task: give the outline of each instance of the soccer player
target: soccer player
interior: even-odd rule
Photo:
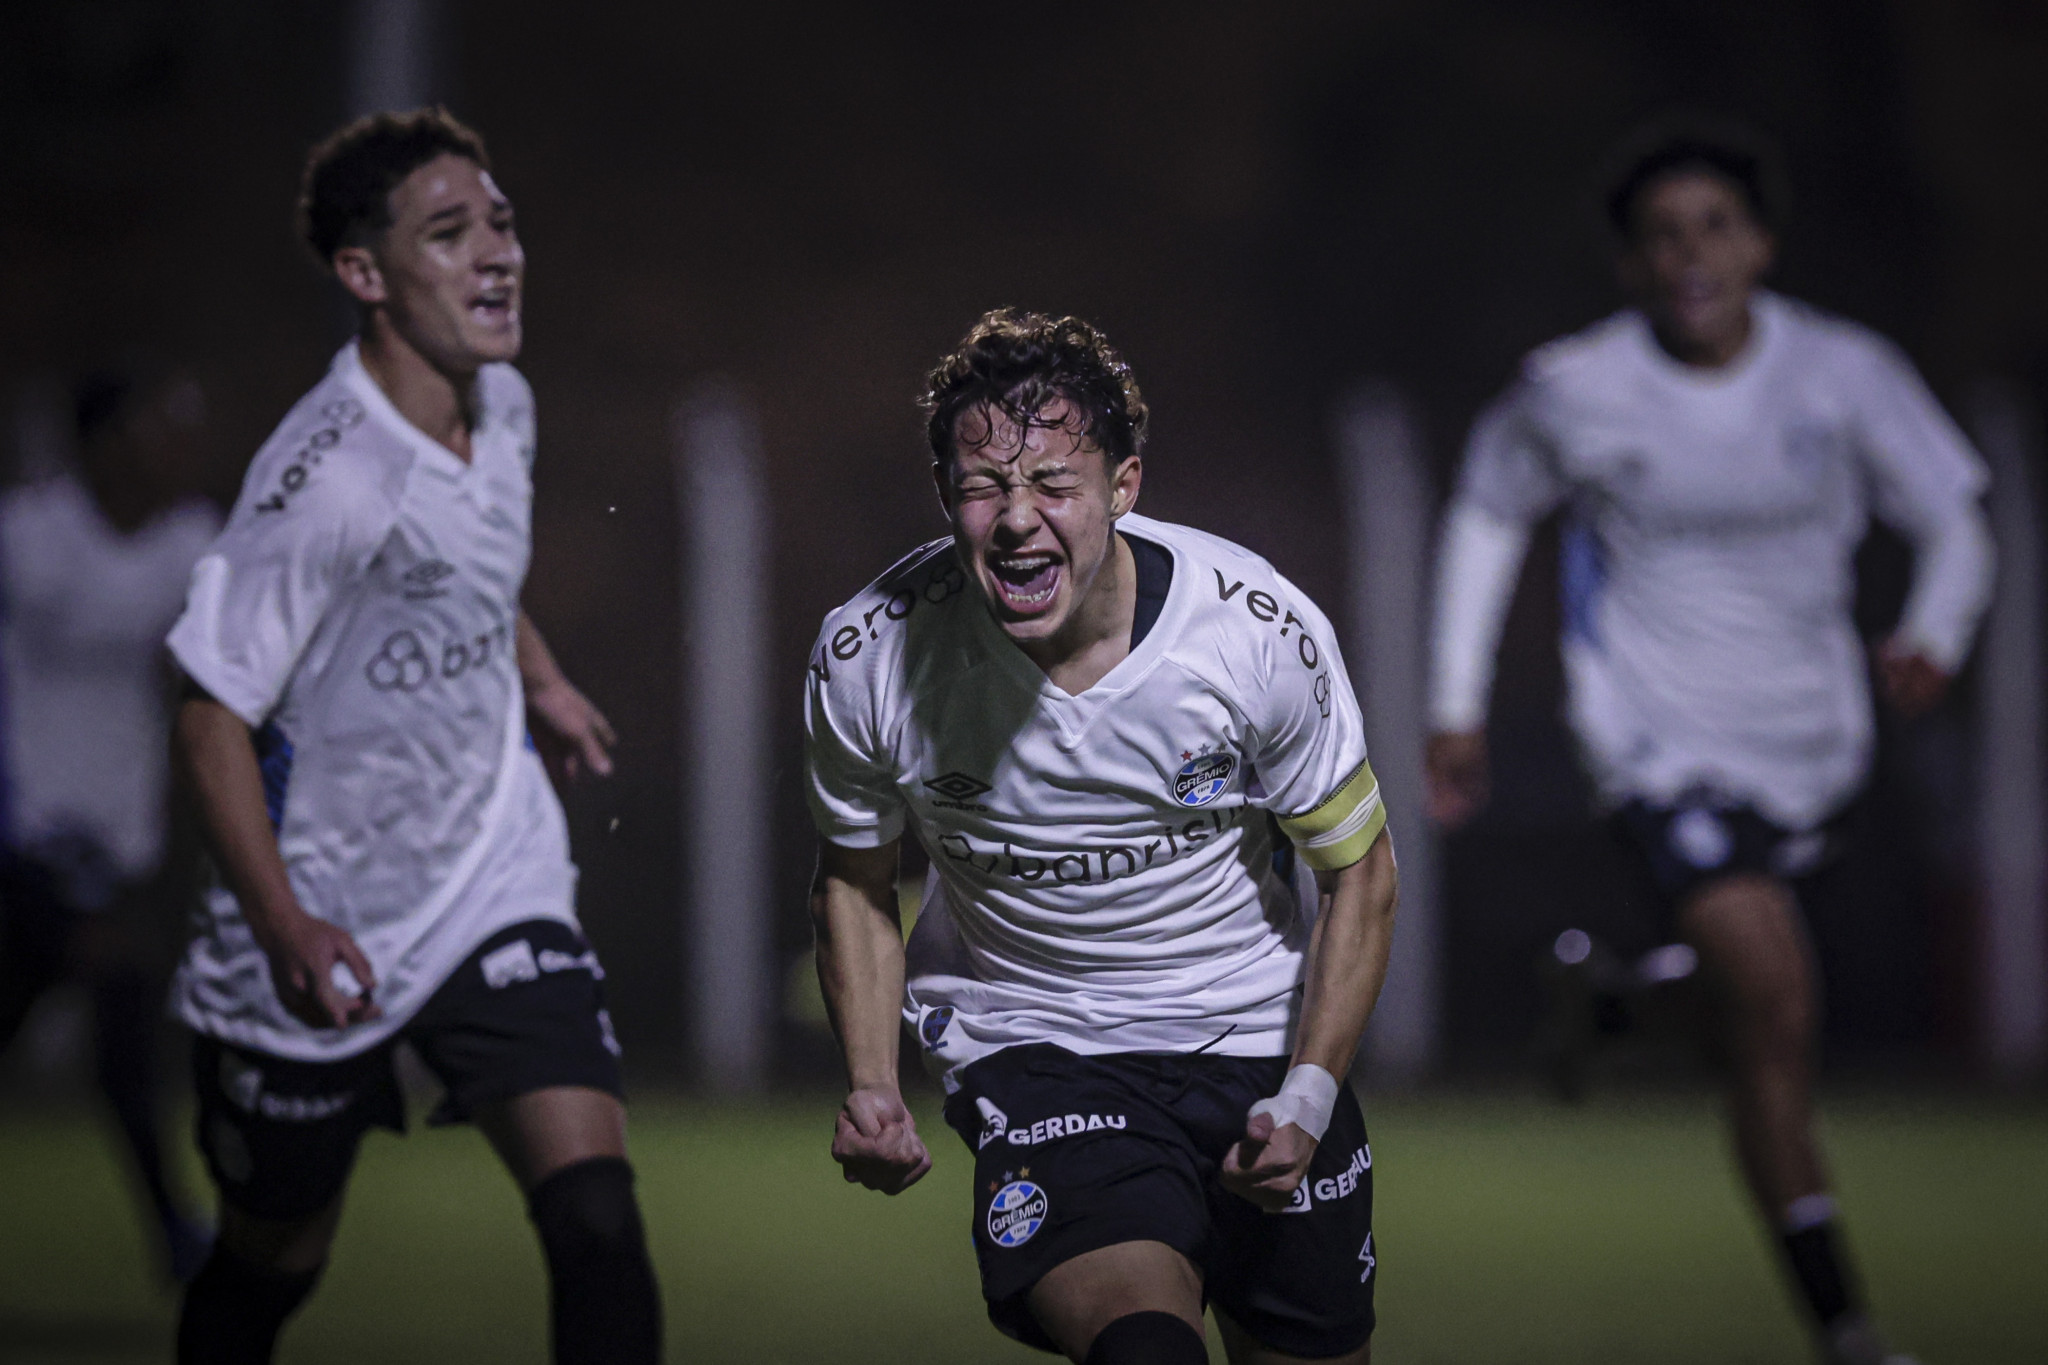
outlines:
[[[1345,1074],[1385,973],[1396,891],[1394,860],[1354,698],[1325,616],[1261,558],[1213,536],[1135,515],[1147,412],[1128,367],[1087,322],[1007,310],[989,313],[930,374],[923,402],[938,492],[953,533],[914,551],[825,621],[810,668],[807,708],[809,797],[824,841],[812,899],[821,980],[849,1078],[832,1149],[847,1179],[893,1195],[923,1175],[930,1159],[898,1091],[898,1028],[908,1024],[946,1085],[946,1119],[976,1155],[972,1230],[991,1320],[1008,1335],[1090,1365],[1200,1365],[1205,1302],[1214,1302],[1233,1361],[1367,1361],[1374,1318],[1370,1146]],[[899,844],[907,831],[929,852],[932,871],[907,954],[895,913]],[[1314,872],[1306,898],[1296,889],[1296,861]]]
[[[270,1360],[277,1332],[319,1278],[362,1133],[404,1123],[392,1052],[405,1039],[447,1088],[434,1122],[475,1122],[525,1193],[551,1279],[553,1357],[564,1365],[643,1365],[659,1358],[659,1305],[626,1155],[617,1045],[601,1001],[599,965],[578,927],[565,819],[548,778],[610,772],[611,727],[562,673],[519,604],[530,552],[534,419],[531,390],[511,364],[521,348],[524,253],[480,138],[440,109],[373,116],[342,129],[311,154],[299,207],[304,238],[356,303],[361,330],[256,455],[225,532],[199,564],[169,645],[192,687],[177,720],[177,746],[224,881],[179,972],[174,1006],[194,1030],[199,1137],[223,1206],[217,1251],[187,1293],[177,1339],[181,1363],[227,1365]]]
[[[1902,354],[1873,332],[1760,288],[1774,255],[1761,157],[1736,139],[1686,130],[1643,140],[1607,200],[1633,307],[1533,353],[1515,385],[1476,422],[1446,526],[1438,589],[1430,755],[1434,814],[1455,826],[1485,800],[1485,707],[1497,637],[1535,521],[1569,507],[1563,564],[1569,715],[1602,802],[1660,890],[1674,931],[1695,950],[1713,1001],[1741,1168],[1816,1328],[1822,1358],[1843,1365],[1891,1360],[1871,1328],[1843,1249],[1814,1124],[1811,1089],[1820,989],[1794,886],[1830,854],[1834,818],[1865,779],[1873,740],[1864,651],[1851,621],[1852,557],[1873,509],[1915,544],[1915,581],[1900,624],[1875,654],[1887,698],[1908,715],[1928,708],[1961,664],[1988,592],[1992,556],[1977,501],[1987,481],[1979,460]]]
[[[162,1155],[158,1045],[171,929],[191,888],[189,860],[171,858],[167,811],[170,695],[161,641],[180,610],[184,581],[220,526],[215,509],[189,494],[188,474],[203,413],[203,395],[190,379],[145,365],[123,365],[86,376],[75,391],[76,464],[0,496],[0,882],[0,1051],[9,1046],[36,1000],[66,979],[82,978],[92,1001],[95,1072],[147,1201],[162,1265],[178,1282],[191,1279],[208,1254],[209,1234],[184,1214]]]

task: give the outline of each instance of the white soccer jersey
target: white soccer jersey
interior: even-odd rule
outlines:
[[[1338,868],[1362,858],[1386,819],[1366,757],[1360,713],[1326,618],[1264,560],[1214,536],[1132,515],[1119,529],[1165,548],[1175,567],[1159,620],[1126,659],[1080,696],[1064,693],[1001,631],[946,540],[924,546],[827,619],[811,661],[807,711],[809,797],[821,835],[845,847],[879,847],[911,828],[932,859],[924,906],[910,941],[905,1014],[944,1075],[1002,1046],[1048,1041],[1082,1053],[1152,1050],[1278,1056],[1291,1050],[1311,917],[1276,862],[1275,815],[1310,866]]]
[[[190,570],[219,528],[219,516],[209,504],[182,502],[125,535],[107,521],[85,484],[67,474],[0,495],[0,743],[4,743],[4,786],[0,791],[7,846],[25,852],[82,837],[107,856],[115,873],[130,880],[151,875],[162,857],[168,765],[167,681],[162,652],[163,636],[178,615]]]
[[[383,1019],[343,1031],[314,1031],[286,1015],[234,899],[217,892],[175,985],[176,1009],[197,1030],[281,1056],[320,1060],[355,1054],[398,1029],[475,946],[499,928],[528,919],[575,921],[565,818],[526,736],[514,637],[529,554],[534,425],[530,389],[512,366],[490,365],[479,373],[472,461],[467,463],[406,422],[363,368],[352,342],[257,454],[225,532],[194,570],[186,612],[170,635],[171,650],[191,677],[254,728],[278,842],[301,906],[350,932],[374,966]]]
[[[1826,818],[1863,779],[1873,738],[1863,647],[1852,626],[1853,554],[1873,509],[1916,544],[1916,580],[1899,629],[1904,640],[1949,670],[1959,666],[1989,591],[1991,551],[1978,503],[1987,479],[1979,459],[1903,355],[1871,331],[1763,292],[1753,300],[1754,335],[1745,354],[1720,371],[1688,368],[1666,355],[1640,314],[1630,310],[1533,353],[1520,380],[1474,427],[1440,565],[1433,721],[1441,729],[1468,730],[1483,722],[1491,658],[1531,525],[1560,503],[1571,503],[1563,563],[1570,717],[1604,798],[1669,802],[1696,788],[1752,804],[1775,821],[1803,830]]]

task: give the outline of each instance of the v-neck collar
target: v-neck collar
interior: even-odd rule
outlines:
[[[1092,686],[1077,694],[1066,692],[1001,629],[983,601],[976,613],[976,629],[983,637],[986,651],[1011,678],[1042,701],[1053,703],[1063,725],[1086,722],[1100,706],[1128,688],[1147,674],[1179,633],[1179,625],[1186,612],[1191,573],[1182,552],[1166,537],[1146,533],[1134,524],[1131,533],[1162,547],[1174,560],[1174,571],[1160,615],[1144,639]]]
[[[461,476],[473,470],[481,457],[484,443],[478,439],[490,423],[491,415],[484,405],[484,386],[478,380],[472,398],[476,420],[471,429],[472,443],[471,458],[466,461],[451,449],[426,433],[405,417],[367,369],[360,356],[359,340],[351,338],[336,356],[333,367],[355,391],[367,410],[381,423],[403,439],[422,459],[440,464],[444,471]]]
[[[1642,359],[1659,380],[1687,392],[1708,395],[1734,390],[1765,369],[1765,358],[1774,351],[1782,327],[1779,313],[1783,302],[1771,290],[1755,289],[1749,301],[1751,332],[1742,349],[1722,366],[1705,368],[1689,365],[1666,352],[1660,344],[1646,315],[1636,309],[1635,317]]]

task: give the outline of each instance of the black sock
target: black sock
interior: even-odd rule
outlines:
[[[176,1359],[179,1365],[269,1365],[280,1328],[305,1299],[319,1278],[320,1270],[296,1274],[278,1274],[259,1268],[217,1245],[202,1270],[186,1288],[177,1330]]]
[[[1115,1318],[1097,1334],[1083,1365],[1207,1365],[1208,1355],[1203,1335],[1176,1314],[1162,1311],[1141,1311]]]
[[[552,1174],[529,1194],[529,1212],[542,1240],[550,1275],[555,1365],[657,1365],[661,1350],[661,1307],[633,1189],[632,1167],[622,1158],[601,1157],[575,1163]]]
[[[1825,1196],[1810,1196],[1797,1202],[1780,1235],[1790,1268],[1817,1323],[1824,1329],[1858,1306],[1854,1282],[1837,1242],[1832,1204]],[[1802,1217],[1800,1205],[1809,1205],[1811,1211]]]

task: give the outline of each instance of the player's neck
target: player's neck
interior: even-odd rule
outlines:
[[[1110,555],[1096,575],[1088,591],[1056,635],[1019,645],[1062,691],[1076,696],[1094,686],[1130,653],[1130,642],[1136,607],[1136,566],[1131,550],[1122,536],[1112,532]]]
[[[382,312],[373,312],[366,320],[359,337],[358,353],[365,370],[401,415],[416,428],[466,462],[472,457],[474,369],[462,374],[443,370],[402,336]]]
[[[1754,302],[1749,302],[1723,327],[1708,334],[1686,335],[1664,324],[1653,322],[1652,331],[1658,346],[1674,359],[1691,368],[1706,370],[1722,369],[1735,362],[1747,349],[1755,333]]]

